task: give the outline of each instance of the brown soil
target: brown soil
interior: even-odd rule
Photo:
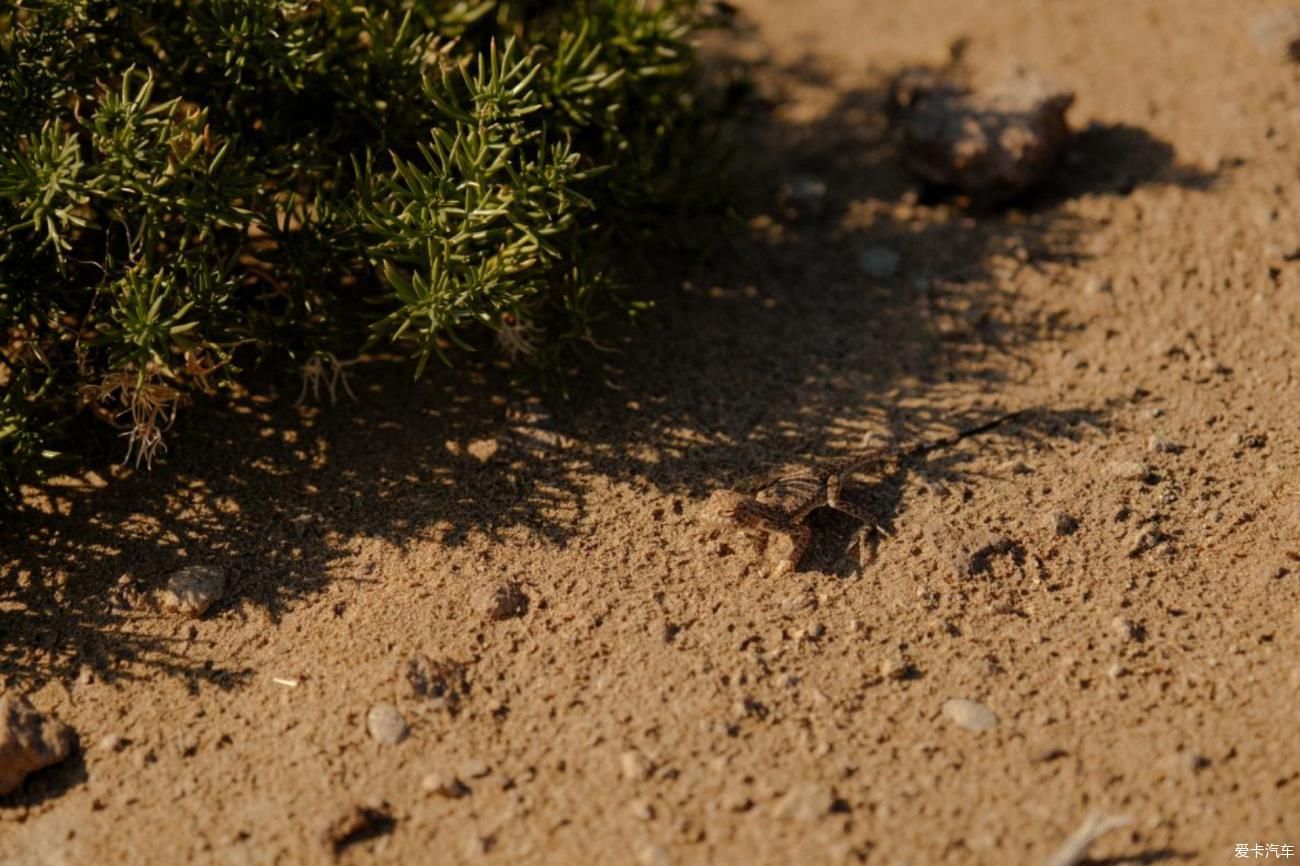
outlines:
[[[1229,863],[1237,843],[1300,845],[1300,449],[1294,435],[1300,371],[1300,68],[1261,48],[1250,26],[1270,3],[1212,0],[924,0],[885,2],[756,0],[743,5],[749,32],[709,46],[749,65],[770,108],[752,113],[742,155],[752,222],[741,247],[666,296],[658,324],[629,343],[613,391],[594,384],[548,409],[507,404],[491,369],[408,384],[409,368],[378,361],[352,368],[360,403],[295,409],[296,383],[187,415],[163,465],[139,474],[105,466],[32,493],[33,510],[7,522],[0,596],[0,668],[6,683],[78,729],[82,751],[0,803],[0,862],[22,864],[339,863],[1039,864],[1093,811],[1133,819],[1093,847],[1094,863]],[[1045,189],[1013,209],[974,214],[918,196],[885,134],[880,110],[889,76],[906,65],[940,60],[959,36],[977,81],[1022,63],[1075,89],[1075,140]],[[797,575],[764,576],[780,545],[762,556],[738,540],[712,538],[698,512],[710,492],[795,458],[843,455],[870,432],[910,442],[1008,408],[1034,409],[1027,420],[862,485],[855,495],[887,529],[865,570],[848,554],[853,522],[818,514],[818,539]],[[143,600],[178,567],[199,562],[231,568],[227,596],[200,621],[152,609]],[[958,728],[941,710],[950,697],[982,701],[1000,721],[982,734]],[[401,743],[381,746],[366,730],[371,706],[394,704],[411,726]],[[866,277],[859,257],[875,246],[902,256],[896,276]],[[828,184],[821,209],[778,192],[806,176]],[[448,797],[421,788],[432,773]]]

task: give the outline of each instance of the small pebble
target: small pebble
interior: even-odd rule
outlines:
[[[620,765],[624,779],[636,782],[643,781],[649,778],[653,770],[652,764],[640,753],[634,750],[629,750],[622,753],[620,757]]]
[[[862,251],[858,258],[858,264],[861,271],[873,279],[887,279],[896,275],[901,268],[902,258],[899,253],[887,247],[881,246],[872,246]]]
[[[908,660],[902,657],[894,657],[883,660],[880,664],[878,669],[881,676],[888,680],[902,681],[915,678],[918,672],[916,667]]]
[[[1115,616],[1111,621],[1111,629],[1117,638],[1124,641],[1138,640],[1142,635],[1142,628],[1138,624],[1119,616]]]
[[[724,793],[722,800],[722,804],[723,808],[733,812],[744,812],[749,810],[753,805],[753,800],[745,790],[735,789]]]
[[[489,620],[500,621],[524,616],[528,611],[531,600],[517,581],[505,580],[493,586],[486,587],[477,594],[474,601],[475,608]]]
[[[638,862],[643,866],[671,866],[672,860],[670,855],[665,847],[658,845],[649,845],[642,848],[638,853]]]
[[[1261,51],[1278,59],[1286,59],[1292,62],[1300,62],[1300,7],[1283,7],[1260,13],[1254,20],[1252,26],[1252,35]]]
[[[1050,516],[1049,520],[1055,534],[1059,536],[1067,536],[1071,535],[1077,531],[1079,527],[1079,523],[1077,519],[1069,513],[1062,511],[1054,511]]]
[[[367,714],[367,728],[371,736],[379,743],[390,745],[400,742],[407,736],[409,729],[405,720],[399,711],[393,705],[380,703],[372,706]]]
[[[164,609],[194,618],[201,617],[225,592],[227,581],[227,570],[221,567],[202,565],[181,568],[170,576],[160,594],[159,600]]]
[[[945,701],[942,708],[943,714],[960,727],[966,730],[974,732],[981,732],[991,730],[997,726],[999,721],[997,716],[988,707],[981,703],[964,699],[950,699]]]
[[[460,798],[468,795],[472,792],[456,775],[447,771],[438,771],[425,776],[420,785],[425,792],[450,799]]]
[[[1157,435],[1152,435],[1148,440],[1148,450],[1154,453],[1162,453],[1177,454],[1184,450],[1184,446],[1161,437]]]
[[[813,822],[830,813],[835,803],[835,796],[830,786],[820,783],[804,783],[793,788],[778,801],[774,809],[775,817],[805,822]]]
[[[461,763],[457,768],[457,772],[462,778],[473,779],[483,778],[491,772],[489,765],[480,759],[472,758]]]
[[[1112,283],[1110,279],[1096,274],[1090,274],[1086,279],[1084,283],[1083,290],[1086,295],[1095,296],[1104,293],[1108,293],[1112,291]]]
[[[634,817],[644,821],[650,821],[654,819],[656,814],[654,809],[651,803],[644,799],[634,799],[629,804],[629,810]]]
[[[1127,543],[1127,556],[1136,557],[1156,547],[1165,540],[1164,534],[1153,528],[1140,528],[1129,536]]]
[[[110,752],[119,752],[126,748],[129,744],[128,740],[116,734],[107,734],[98,743],[100,750]]]
[[[1112,461],[1108,466],[1108,471],[1112,478],[1127,480],[1147,480],[1151,475],[1151,468],[1143,461]]]

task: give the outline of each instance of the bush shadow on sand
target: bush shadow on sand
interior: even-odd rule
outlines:
[[[1074,141],[1063,170],[1031,199],[1000,211],[971,215],[950,202],[931,200],[902,169],[881,110],[889,77],[845,93],[811,59],[795,67],[714,63],[753,80],[766,99],[746,99],[736,140],[741,217],[729,249],[683,274],[655,274],[656,322],[611,357],[608,386],[592,377],[575,383],[574,399],[531,402],[491,363],[472,361],[411,384],[408,364],[376,357],[351,369],[359,402],[297,407],[298,383],[259,381],[246,396],[190,409],[176,426],[169,454],[150,473],[113,467],[121,445],[102,433],[89,443],[91,469],[32,492],[27,510],[6,519],[0,573],[0,670],[9,686],[28,687],[89,671],[105,679],[163,674],[222,688],[238,686],[253,672],[192,661],[193,629],[165,622],[127,597],[187,563],[217,562],[232,568],[232,591],[224,609],[274,620],[333,581],[384,579],[355,555],[359,539],[379,537],[399,546],[431,538],[452,547],[477,534],[494,539],[521,532],[542,544],[565,545],[575,539],[593,475],[629,483],[649,497],[698,498],[776,463],[844,454],[871,432],[904,442],[983,420],[1003,409],[1036,409],[1021,435],[1053,437],[1105,422],[1105,406],[1011,407],[997,400],[998,391],[1029,371],[1027,348],[1077,327],[1050,308],[1026,312],[1008,285],[1021,267],[1059,274],[1087,263],[1083,241],[1093,228],[1064,203],[1084,195],[1123,195],[1146,183],[1202,188],[1213,178],[1177,165],[1172,147],[1130,127],[1090,127]],[[790,117],[779,94],[792,86],[818,88],[825,105],[812,117]],[[965,470],[955,457],[930,464],[933,477],[959,478]],[[873,503],[888,523],[888,496]]]

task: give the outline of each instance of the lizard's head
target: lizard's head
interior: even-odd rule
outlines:
[[[752,497],[732,490],[721,490],[713,493],[706,504],[704,511],[705,517],[712,523],[734,527],[759,526],[767,520],[766,509]]]

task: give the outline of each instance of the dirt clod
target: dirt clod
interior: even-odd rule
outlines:
[[[527,614],[530,604],[530,598],[518,582],[507,580],[480,590],[475,599],[475,607],[487,620],[498,621],[521,617]]]
[[[38,711],[25,696],[12,693],[0,694],[0,797],[19,788],[30,773],[60,763],[68,757],[76,746],[76,736],[71,728],[54,717]]]

